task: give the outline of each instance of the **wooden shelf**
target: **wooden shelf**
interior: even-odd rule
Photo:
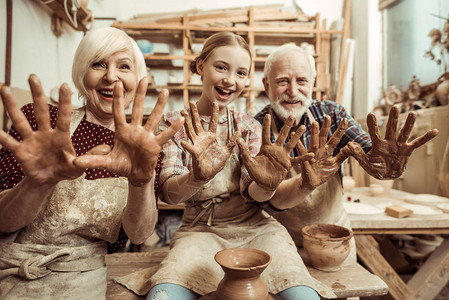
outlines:
[[[125,22],[115,22],[112,26],[122,29],[135,39],[146,39],[154,43],[166,43],[182,47],[183,55],[163,54],[146,54],[145,59],[148,66],[153,70],[183,70],[183,83],[176,85],[161,85],[149,87],[149,92],[153,93],[164,87],[175,92],[182,92],[184,104],[187,108],[191,92],[201,91],[201,86],[189,85],[191,75],[189,65],[196,57],[193,50],[194,44],[203,44],[204,40],[216,32],[227,31],[235,32],[246,39],[253,53],[253,57],[250,76],[250,84],[246,87],[242,96],[246,97],[246,111],[253,114],[255,98],[264,91],[262,87],[256,87],[254,80],[254,72],[262,72],[267,56],[255,56],[255,48],[263,46],[279,46],[286,43],[293,42],[299,45],[304,42],[314,46],[317,72],[314,91],[316,99],[321,99],[322,94],[330,92],[330,42],[332,34],[342,35],[344,31],[334,30],[327,30],[325,20],[321,24],[320,15],[308,16],[298,11],[287,11],[284,7],[274,6],[264,6],[236,9],[211,11],[196,13],[185,13],[181,16],[148,15],[135,18]],[[183,60],[182,65],[173,66],[172,61]]]

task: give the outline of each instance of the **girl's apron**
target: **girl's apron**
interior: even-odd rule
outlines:
[[[106,289],[106,268],[104,264],[104,257],[107,252],[106,241],[115,242],[120,229],[123,210],[126,204],[128,190],[126,178],[107,178],[92,180],[85,180],[83,175],[76,179],[61,181],[56,186],[33,223],[0,240],[0,299],[105,299]],[[85,109],[73,111],[70,130],[72,136],[85,114]]]
[[[301,231],[304,226],[316,223],[335,224],[351,229],[349,219],[346,211],[343,206],[343,193],[340,175],[337,172],[324,183],[319,186],[300,204],[283,212],[273,215],[281,224],[285,226],[298,247],[302,247],[302,236]],[[354,237],[351,240],[351,252],[345,263],[356,263],[356,251]],[[285,179],[291,178],[300,174],[300,164],[292,166]],[[271,111],[272,121],[272,128],[275,138],[277,138],[278,132]],[[316,121],[309,109],[307,113],[311,123]]]
[[[215,291],[224,274],[220,266],[215,262],[214,257],[217,252],[224,249],[242,247],[255,248],[265,251],[271,255],[272,261],[266,270],[262,273],[262,277],[272,293],[277,293],[290,287],[298,285],[307,285],[313,287],[324,297],[335,297],[332,291],[311,277],[297,252],[297,248],[285,228],[274,219],[264,212],[254,202],[247,202],[240,196],[240,175],[241,165],[237,155],[234,151],[223,170],[219,173],[193,197],[187,200],[183,218],[183,225],[173,235],[168,254],[161,264],[158,270],[151,278],[151,286],[162,283],[171,283],[178,284],[202,295]],[[232,134],[234,129],[232,116],[228,110],[228,139]]]

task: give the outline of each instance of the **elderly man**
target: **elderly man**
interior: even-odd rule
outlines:
[[[287,44],[280,47],[268,57],[265,64],[263,80],[265,91],[271,102],[254,117],[262,124],[265,115],[271,114],[271,140],[274,141],[288,116],[292,115],[296,118],[295,125],[290,129],[293,133],[301,125],[306,125],[306,131],[302,137],[303,145],[299,145],[291,155],[297,156],[306,153],[307,149],[315,154],[314,158],[291,168],[286,178],[281,184],[271,199],[265,205],[266,210],[271,213],[286,227],[298,246],[302,245],[301,228],[308,224],[317,223],[335,224],[350,228],[349,219],[343,207],[340,165],[349,155],[353,155],[368,174],[380,179],[391,179],[399,177],[404,170],[408,159],[413,150],[435,137],[439,132],[435,129],[409,143],[407,142],[416,117],[413,113],[409,114],[406,123],[397,137],[396,131],[399,112],[395,107],[390,112],[385,140],[380,135],[374,115],[370,114],[368,120],[369,136],[360,127],[341,105],[331,101],[322,101],[312,100],[312,91],[316,74],[314,58],[302,49],[292,44]],[[352,251],[347,261],[355,262],[356,257],[354,239],[352,239]],[[346,129],[345,134],[340,133]]]

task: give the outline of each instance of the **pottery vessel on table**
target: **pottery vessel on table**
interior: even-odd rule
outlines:
[[[443,73],[438,80],[438,85],[435,92],[435,96],[440,104],[441,105],[447,105],[449,101],[449,73]]]
[[[379,196],[384,194],[384,188],[383,186],[379,184],[373,184],[375,183],[371,184],[370,183],[369,189],[371,196],[375,196],[373,197]]]
[[[225,273],[217,288],[217,295],[219,300],[265,300],[270,299],[269,292],[267,287],[261,278],[260,275],[271,261],[271,256],[267,253],[260,250],[248,248],[233,248],[220,251],[215,256],[215,260],[222,268]]]
[[[303,246],[311,262],[312,267],[324,271],[332,272],[340,269],[342,264],[348,256],[351,250],[350,241],[353,235],[352,231],[347,228],[341,226],[328,224],[312,224],[302,228],[303,242]]]
[[[343,176],[342,180],[344,192],[351,192],[354,187],[355,187],[356,183],[354,179],[350,176]]]

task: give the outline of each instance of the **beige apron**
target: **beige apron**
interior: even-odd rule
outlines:
[[[105,299],[106,289],[106,268],[104,264],[104,257],[107,251],[106,241],[114,242],[117,238],[120,229],[123,210],[126,204],[128,190],[126,178],[107,178],[92,180],[85,180],[83,175],[74,180],[68,180],[59,182],[36,218],[32,223],[7,238],[0,240],[0,299]],[[71,134],[75,131],[84,116],[84,108],[72,113]]]
[[[281,224],[285,226],[298,247],[302,247],[302,236],[301,231],[304,226],[315,223],[322,223],[339,225],[351,229],[349,218],[343,206],[343,193],[340,176],[337,172],[324,183],[316,188],[303,202],[298,205],[283,212],[273,215]],[[353,237],[351,240],[351,252],[345,263],[356,263],[356,256],[355,241]],[[300,174],[300,166],[299,164],[292,167],[286,177],[288,179]],[[274,120],[272,118],[272,128],[274,136],[277,137],[278,133]],[[316,121],[308,109],[307,113],[311,122]]]
[[[181,228],[174,233],[167,256],[162,262],[158,270],[151,278],[151,286],[162,283],[171,283],[178,284],[202,295],[215,291],[219,282],[225,274],[214,259],[214,254],[223,249],[241,247],[255,248],[268,252],[272,257],[272,262],[262,274],[263,279],[273,294],[297,285],[305,285],[313,287],[324,297],[335,297],[332,291],[311,277],[297,252],[297,248],[285,228],[274,219],[260,209],[255,203],[247,202],[239,195],[239,183],[241,166],[237,156],[234,152],[229,159],[224,169],[197,194],[186,202],[186,207]],[[232,117],[228,111],[228,137],[233,134]]]

